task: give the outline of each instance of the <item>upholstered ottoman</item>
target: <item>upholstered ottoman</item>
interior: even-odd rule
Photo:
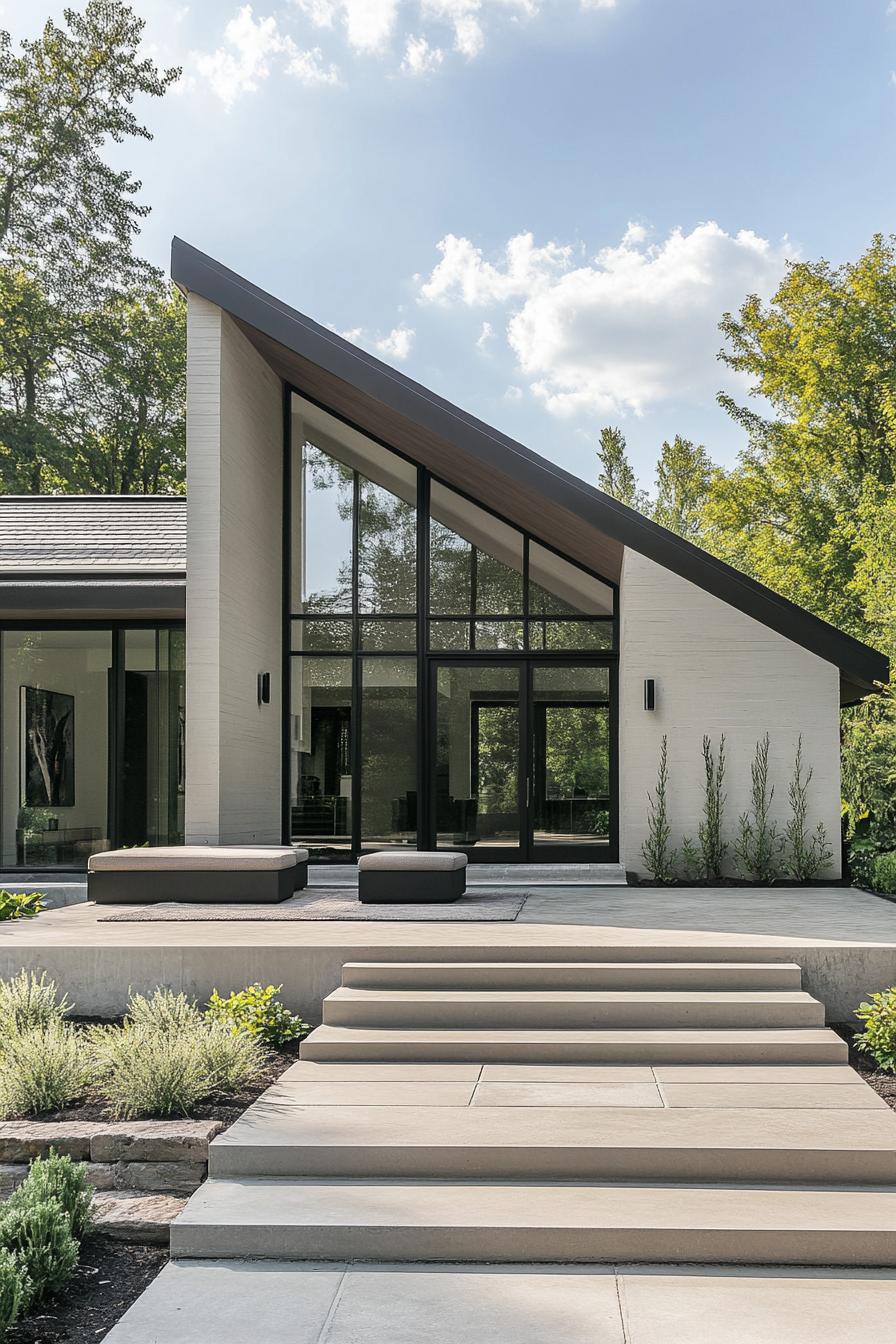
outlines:
[[[446,903],[455,901],[464,894],[467,862],[466,854],[451,852],[429,852],[396,850],[379,852],[362,856],[359,861],[359,900],[364,903]]]
[[[96,853],[88,858],[88,900],[107,904],[135,904],[169,902],[209,903],[276,903],[284,900],[307,884],[308,851],[291,847],[186,845],[129,848]]]

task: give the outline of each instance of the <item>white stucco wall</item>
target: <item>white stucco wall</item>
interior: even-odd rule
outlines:
[[[619,694],[620,776],[620,859],[630,871],[645,872],[640,850],[647,833],[647,795],[654,787],[662,735],[667,734],[670,781],[668,796],[673,845],[686,833],[695,839],[702,806],[703,765],[700,742],[706,732],[717,750],[720,733],[726,737],[726,838],[730,841],[729,868],[738,816],[749,807],[750,767],[758,738],[770,733],[770,775],[775,786],[774,811],[782,827],[788,816],[787,792],[797,740],[802,733],[804,762],[812,768],[810,822],[824,821],[835,856],[829,877],[840,872],[839,669],[627,547],[622,569]],[[656,678],[658,704],[654,713],[643,709],[643,681],[648,677]]]
[[[281,816],[282,440],[282,391],[280,381],[228,316],[205,300],[191,294],[188,306],[187,412],[187,782],[186,833],[187,843],[279,843]],[[256,674],[271,673],[272,700],[269,706],[257,705]]]

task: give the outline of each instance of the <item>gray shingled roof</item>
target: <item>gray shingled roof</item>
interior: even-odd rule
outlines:
[[[186,569],[186,497],[133,495],[129,496],[0,496],[0,574],[83,573],[180,574]]]

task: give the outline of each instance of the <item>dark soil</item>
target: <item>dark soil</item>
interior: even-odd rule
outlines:
[[[6,1344],[95,1344],[102,1339],[162,1269],[169,1258],[167,1248],[160,1246],[131,1245],[103,1237],[88,1237],[82,1244],[80,1264],[57,1298],[43,1305],[36,1314],[25,1317],[8,1332]]]
[[[284,1049],[269,1052],[269,1061],[263,1073],[255,1083],[241,1092],[213,1097],[196,1105],[186,1116],[142,1117],[140,1119],[173,1119],[184,1118],[218,1120],[229,1126],[298,1058],[298,1043]],[[111,1113],[105,1100],[100,1096],[87,1096],[80,1102],[59,1110],[30,1115],[27,1119],[41,1121],[76,1121],[81,1122],[114,1121],[116,1117]]]
[[[803,882],[782,878],[769,883],[745,878],[723,877],[711,880],[703,878],[687,879],[679,879],[666,883],[659,883],[647,877],[640,877],[632,872],[626,872],[627,886],[656,889],[697,888],[754,888],[777,889],[804,889],[808,887],[846,887],[851,884],[843,878],[829,879],[816,878],[809,882]]]
[[[896,1110],[896,1075],[881,1070],[874,1059],[856,1047],[853,1042],[856,1033],[850,1025],[838,1025],[833,1028],[849,1045],[849,1063],[873,1089],[892,1109]]]

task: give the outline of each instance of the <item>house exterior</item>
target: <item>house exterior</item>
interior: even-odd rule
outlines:
[[[810,770],[810,823],[823,822],[839,862],[839,707],[864,695],[889,672],[882,656],[463,412],[176,239],[171,273],[188,298],[188,482],[186,499],[0,500],[0,797],[4,867],[82,864],[91,848],[123,843],[295,843],[322,861],[349,861],[365,850],[387,847],[461,848],[478,862],[618,862],[638,872],[662,738],[668,738],[672,840],[697,833],[702,801],[702,738],[726,742],[727,831],[747,807],[755,743],[768,733],[775,814],[786,821],[787,786],[798,741]]]

